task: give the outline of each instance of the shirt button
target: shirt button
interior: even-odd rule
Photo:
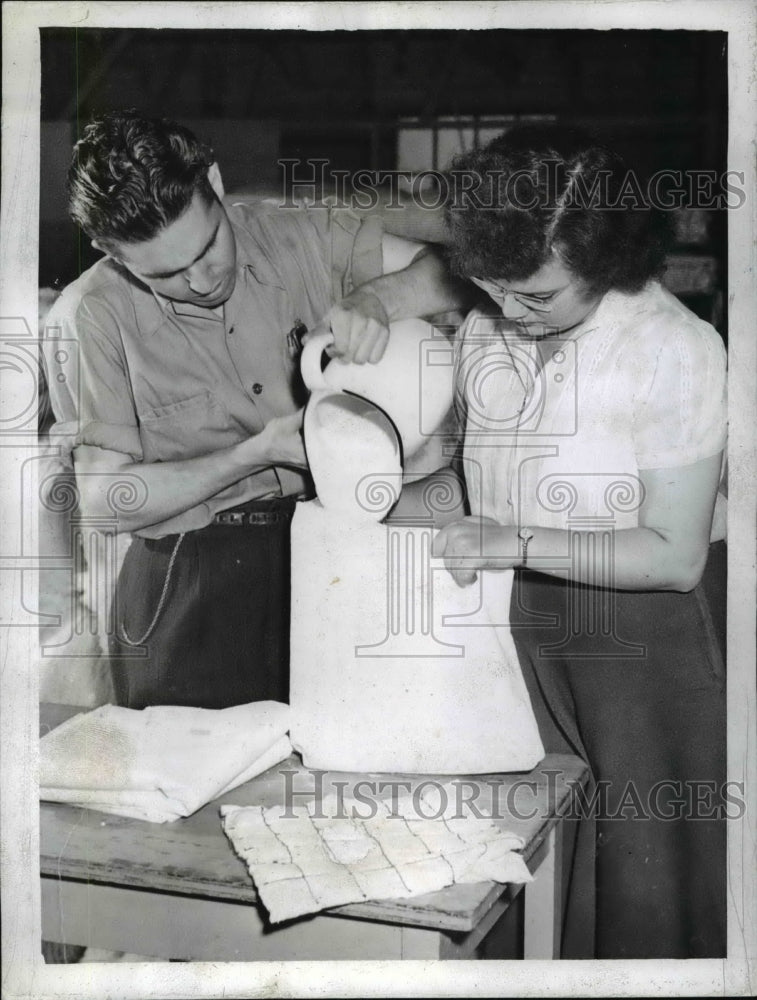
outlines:
[[[252,387],[252,392],[256,395],[260,395],[263,390],[263,385],[259,383],[255,383]]]
[[[235,329],[233,326],[229,328],[228,333],[229,336],[233,335],[235,331]]]

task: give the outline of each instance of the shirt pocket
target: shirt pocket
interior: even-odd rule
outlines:
[[[232,422],[224,405],[212,392],[206,390],[193,396],[152,408],[146,408],[140,414],[140,433],[146,462],[182,460],[208,454],[235,442],[239,437],[232,431]]]

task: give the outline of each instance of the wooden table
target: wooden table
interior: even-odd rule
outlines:
[[[185,818],[168,824],[154,824],[55,803],[41,803],[42,937],[48,940],[168,958],[200,960],[416,959],[476,957],[478,949],[523,887],[487,883],[459,885],[412,899],[353,904],[315,916],[271,926],[257,901],[253,882],[222,830],[218,809],[222,803],[274,805],[283,801],[286,770],[295,790],[311,790],[314,779],[295,756]],[[512,801],[527,818],[508,819],[503,825],[525,838],[524,857],[536,880],[525,887],[524,958],[558,958],[562,893],[561,816],[569,805],[572,784],[586,782],[587,766],[576,757],[549,754],[532,773],[486,777],[499,786],[500,802]],[[80,710],[67,706],[44,706],[41,710],[42,734]],[[324,773],[324,792],[333,780],[343,782],[358,775]]]

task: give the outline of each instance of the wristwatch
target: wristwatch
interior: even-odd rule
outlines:
[[[528,545],[534,533],[529,527],[521,527],[518,531],[518,536],[521,541],[521,559],[520,564],[524,569],[527,565],[527,555]]]

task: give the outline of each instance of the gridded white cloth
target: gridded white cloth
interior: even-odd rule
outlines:
[[[497,826],[489,819],[451,805],[440,811],[439,786],[418,796],[400,795],[393,801],[376,800],[367,805],[364,798],[325,796],[321,802],[295,807],[221,806],[223,829],[247,867],[273,924],[332,907],[369,900],[407,898],[435,891],[454,884],[488,881],[521,883],[533,881],[523,859],[517,852],[524,844],[522,838]],[[453,804],[454,795],[444,800]]]
[[[174,706],[153,706],[140,711],[109,705],[73,717],[40,739],[40,797],[44,800],[61,802],[161,824],[191,814],[210,801],[259,774],[290,756],[289,706],[272,701],[263,701],[219,710]]]

